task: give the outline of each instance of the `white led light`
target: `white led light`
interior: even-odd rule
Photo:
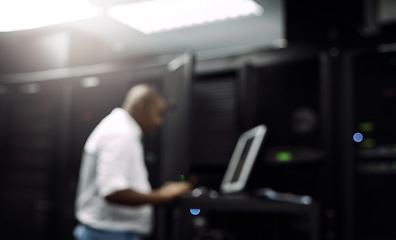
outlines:
[[[362,142],[363,140],[363,136],[360,132],[356,132],[353,136],[353,140],[356,142]]]
[[[31,83],[33,84],[25,84],[20,86],[19,89],[20,92],[26,94],[36,94],[40,92],[41,92],[41,87],[40,85],[36,83]]]
[[[109,9],[108,14],[110,17],[122,23],[146,34],[148,34],[182,28],[218,21],[253,15],[259,16],[264,12],[263,8],[252,0],[146,0],[123,5],[115,6]]]
[[[81,85],[85,88],[89,88],[96,87],[100,85],[100,79],[97,77],[86,77],[81,80]]]
[[[88,1],[84,0],[14,0],[10,1],[0,1],[0,31],[5,32],[32,29],[69,22],[95,17],[99,14],[99,9],[92,6]]]
[[[201,210],[199,209],[190,209],[190,213],[193,215],[195,215],[195,216],[199,214]]]

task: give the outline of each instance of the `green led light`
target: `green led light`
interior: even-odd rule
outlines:
[[[396,169],[396,162],[395,160],[392,164],[392,168],[395,169]]]
[[[369,139],[365,139],[361,142],[361,146],[365,148],[373,148],[375,145],[375,140],[370,138]]]
[[[372,122],[363,122],[365,123],[360,123],[359,126],[359,130],[362,132],[372,132],[374,130],[375,126]]]
[[[291,153],[289,152],[278,152],[276,155],[276,160],[280,162],[289,162],[291,161],[293,157]]]
[[[180,176],[180,180],[183,181],[185,180],[185,177],[182,173]]]

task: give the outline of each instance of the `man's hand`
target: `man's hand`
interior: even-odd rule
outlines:
[[[189,182],[166,182],[165,184],[160,187],[157,191],[158,194],[165,198],[165,199],[170,200],[181,195],[185,193],[191,192],[192,188],[193,188],[193,184]]]
[[[105,197],[107,200],[116,203],[130,205],[156,204],[162,203],[173,199],[185,193],[191,192],[191,191],[197,182],[197,178],[190,178],[189,181],[183,182],[168,182],[166,183],[158,189],[150,193],[146,194],[140,193],[130,189],[121,190],[113,193]]]

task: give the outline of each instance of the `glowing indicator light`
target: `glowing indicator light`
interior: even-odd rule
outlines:
[[[182,181],[182,183],[185,179],[185,177],[182,173],[180,176],[180,181]]]
[[[360,123],[359,125],[359,129],[363,132],[371,132],[373,131],[375,127],[373,123],[371,122],[363,122],[365,123]]]
[[[42,89],[40,85],[36,83],[31,83],[33,84],[27,84],[20,86],[19,90],[21,90],[19,91],[25,94],[36,94],[42,91],[40,90]]]
[[[370,138],[371,139],[366,139],[363,141],[362,142],[362,146],[365,148],[373,148],[375,145],[375,140]]]
[[[97,77],[86,77],[81,80],[81,85],[85,88],[91,88],[96,87],[100,85],[100,79]]]
[[[390,88],[386,89],[383,91],[383,97],[388,98],[393,98],[396,94],[396,89]]]
[[[195,216],[199,214],[201,210],[199,209],[190,209],[190,213],[193,215],[195,215]]]
[[[396,162],[395,160],[392,164],[392,168],[395,169],[396,169]]]
[[[363,135],[359,132],[358,132],[353,135],[353,139],[355,142],[359,142],[363,141]]]
[[[278,162],[289,162],[291,161],[293,157],[291,153],[289,152],[279,152],[276,154],[276,158]]]

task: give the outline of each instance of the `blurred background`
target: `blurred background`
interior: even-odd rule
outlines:
[[[396,0],[317,1],[261,0],[88,0],[48,1],[0,0],[0,237],[16,239],[58,239],[71,240],[76,221],[74,217],[74,200],[83,144],[95,125],[114,108],[120,106],[128,89],[135,84],[145,82],[156,85],[170,98],[177,102],[177,111],[172,112],[161,131],[145,138],[146,161],[153,187],[159,186],[166,180],[178,180],[180,173],[197,176],[202,184],[216,189],[221,181],[239,134],[259,124],[267,124],[268,134],[258,157],[250,187],[270,187],[278,191],[310,195],[319,206],[319,239],[342,239],[395,240],[396,192],[392,187],[396,180],[396,41]],[[200,221],[185,223],[191,230],[190,239],[242,239],[247,236],[251,239],[307,239],[310,226],[305,219],[273,214],[269,216],[235,214],[219,216],[214,213],[202,213]],[[156,232],[149,239],[171,239],[172,221],[168,221],[167,211],[157,208]]]

